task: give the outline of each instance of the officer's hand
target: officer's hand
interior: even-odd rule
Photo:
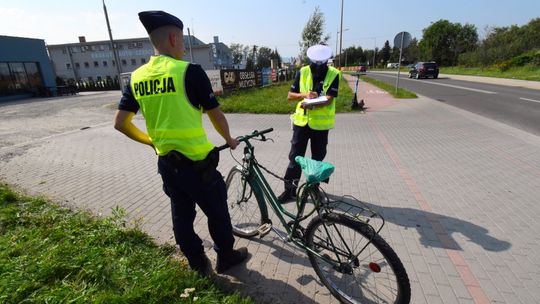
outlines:
[[[227,143],[232,150],[233,150],[238,146],[240,142],[237,139],[233,138],[229,138],[231,139],[227,140]]]
[[[318,93],[313,91],[310,91],[307,96],[306,98],[311,99],[316,98],[318,97]]]

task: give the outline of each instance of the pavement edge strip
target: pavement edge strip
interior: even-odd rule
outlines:
[[[432,215],[432,208],[422,194],[415,181],[401,161],[399,157],[376,122],[372,117],[367,116],[369,124],[378,138],[384,149],[398,170],[400,175],[415,198],[419,206],[423,211],[428,212],[427,219],[436,233],[437,237],[446,248],[447,254],[455,268],[459,274],[462,281],[466,287],[474,302],[478,304],[489,304],[490,300],[482,289],[478,281],[462,255],[456,250],[458,246],[445,229],[436,216]]]

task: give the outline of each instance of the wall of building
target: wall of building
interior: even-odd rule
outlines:
[[[118,76],[115,57],[108,41],[96,41],[94,42],[81,42],[68,44],[52,45],[48,46],[49,53],[57,76],[65,80],[90,81],[106,80],[107,78],[114,79]],[[139,38],[115,40],[115,42],[120,64],[120,73],[129,73],[148,61],[149,57],[155,53],[149,39],[145,38]],[[200,40],[192,36],[190,45],[187,34],[184,38],[184,44],[186,51],[183,59],[190,62],[193,57],[193,62],[201,65],[205,69],[214,69],[214,60],[211,45],[202,43]],[[193,56],[189,52],[193,52]]]
[[[45,94],[45,88],[53,89],[55,86],[54,73],[46,49],[44,40],[28,38],[5,36],[0,36],[0,98],[5,98],[1,96],[14,96],[20,94]]]

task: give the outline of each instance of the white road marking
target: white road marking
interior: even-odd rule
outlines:
[[[536,102],[540,103],[540,100],[537,100],[525,98],[520,98],[518,99],[529,101]]]
[[[497,92],[489,91],[478,89],[460,86],[453,85],[440,83],[434,82],[429,82],[429,84],[437,85],[455,88],[459,89],[472,91],[481,93],[490,94],[497,94]],[[397,77],[392,75],[376,74],[378,75],[390,77],[395,77],[393,78]],[[405,80],[411,80],[409,79],[405,78],[407,79]],[[419,80],[414,80],[417,81]]]

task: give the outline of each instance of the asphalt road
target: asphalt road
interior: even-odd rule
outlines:
[[[498,121],[536,135],[540,135],[540,90],[491,84],[464,81],[441,77],[437,79],[409,79],[407,73],[400,73],[399,87],[460,108]],[[370,72],[367,76],[395,85],[397,74]]]
[[[49,98],[36,98],[5,102],[0,102],[0,148],[20,145],[53,136],[85,129],[102,124],[112,124],[113,115],[121,95],[120,91],[109,91],[107,92],[87,92],[74,96],[69,96]]]

